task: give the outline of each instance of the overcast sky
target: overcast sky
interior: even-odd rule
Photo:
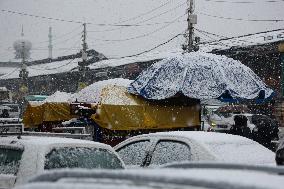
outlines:
[[[104,54],[108,57],[118,57],[135,54],[151,48],[163,42],[184,31],[187,26],[185,12],[187,7],[186,0],[0,0],[0,62],[14,59],[13,41],[20,38],[22,24],[24,27],[25,38],[29,39],[33,45],[33,49],[31,55],[31,59],[47,58],[48,54],[47,46],[48,34],[48,27],[52,25],[53,33],[54,56],[66,55],[77,51],[81,48],[80,43],[81,38],[82,24],[76,23],[59,21],[15,14],[8,13],[7,10],[41,16],[74,21],[91,22],[87,26],[88,35],[87,40],[89,47],[94,49]],[[246,20],[258,19],[262,20],[267,19],[284,19],[284,1],[280,0],[275,0],[273,3],[266,0],[225,0],[221,1],[215,0],[199,0],[195,2],[195,11],[198,16],[198,24],[195,26],[199,29],[227,37],[281,28],[284,28],[283,22],[258,22],[234,20],[230,20],[207,16],[204,14],[220,17],[240,18]],[[165,50],[174,51],[185,41],[181,36],[168,44],[156,50],[163,51]],[[139,26],[128,27],[99,25],[97,24],[116,24],[138,24]],[[211,39],[197,32],[196,35],[200,36],[204,41]]]

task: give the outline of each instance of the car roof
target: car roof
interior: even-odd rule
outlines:
[[[135,183],[145,184],[145,187],[148,183],[157,182],[165,185],[172,184],[194,185],[197,186],[213,188],[247,188],[245,187],[254,188],[267,188],[282,189],[284,182],[284,176],[270,171],[258,170],[246,168],[240,169],[232,167],[232,169],[215,168],[199,167],[198,166],[190,169],[176,169],[172,168],[154,169],[139,169],[117,170],[86,170],[80,169],[66,170],[56,170],[48,171],[31,179],[30,182],[34,182],[46,184],[49,182],[61,182],[55,184],[70,184],[68,178],[76,182],[71,183],[75,185],[82,183],[87,184],[90,180],[87,179],[98,179],[96,180],[108,179],[108,183],[118,186],[119,182],[113,182],[116,180],[131,181]],[[99,183],[93,182],[94,186]],[[283,173],[283,169],[279,172]],[[67,180],[63,181],[65,177]]]
[[[0,138],[0,143],[2,146],[5,145],[10,145],[16,147],[33,146],[39,146],[44,148],[45,147],[58,144],[65,144],[70,146],[77,145],[84,145],[91,146],[99,148],[106,148],[110,150],[113,150],[109,145],[91,141],[85,140],[76,139],[59,137],[39,136],[21,136],[20,140],[17,136],[3,136],[1,137]]]
[[[242,142],[240,143],[248,142],[252,142],[252,141],[246,138],[241,136],[228,134],[224,133],[211,132],[197,131],[174,131],[170,132],[161,132],[153,133],[142,135],[140,136],[151,136],[156,137],[154,136],[160,137],[158,136],[171,137],[181,137],[193,139],[193,140],[205,143],[220,143],[227,142],[225,143],[236,142]]]

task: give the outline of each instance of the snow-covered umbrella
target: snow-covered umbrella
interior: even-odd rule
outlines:
[[[128,89],[130,93],[140,95],[147,99],[153,99],[158,100],[170,98],[182,94],[188,97],[202,100],[211,99],[218,99],[222,101],[231,101],[253,99],[267,99],[273,95],[273,90],[267,87],[262,81],[251,69],[244,65],[239,61],[224,56],[207,53],[197,52],[193,52],[174,57],[170,57],[162,60],[152,65],[138,76],[130,85]]]

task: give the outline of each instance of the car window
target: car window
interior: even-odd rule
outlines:
[[[68,168],[86,168],[90,169],[93,168],[112,169],[123,168],[122,162],[120,161],[116,155],[109,151],[105,149],[96,148],[78,147],[62,147],[60,148],[56,148],[54,149],[46,155],[45,165],[45,169]]]
[[[146,154],[147,147],[150,143],[150,141],[148,140],[142,140],[144,141],[135,142],[128,144],[125,146],[117,150],[117,151],[119,155],[123,160],[126,165],[142,165],[144,159]]]
[[[186,144],[182,142],[169,140],[160,140],[157,144],[154,151],[152,156],[150,165],[160,165],[168,163],[175,162],[187,161],[191,159],[191,156],[190,147]]]
[[[23,150],[17,149],[0,148],[0,174],[11,174],[16,175],[18,171],[20,165],[20,161],[22,156]]]

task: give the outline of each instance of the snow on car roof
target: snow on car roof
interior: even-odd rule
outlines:
[[[283,187],[284,181],[283,176],[263,171],[258,171],[246,169],[236,169],[210,168],[202,167],[204,168],[176,169],[170,168],[156,169],[137,169],[115,170],[107,171],[109,170],[86,170],[80,169],[66,170],[56,170],[48,171],[32,179],[31,182],[35,182],[35,187],[30,187],[31,188],[39,188],[40,184],[42,184],[43,188],[50,188],[47,186],[55,186],[59,188],[62,186],[70,186],[69,183],[73,184],[72,187],[76,186],[76,188],[88,188],[91,186],[102,186],[98,188],[117,188],[119,183],[120,188],[136,188],[132,183],[141,183],[135,186],[149,186],[150,181],[162,183],[165,186],[169,184],[177,184],[201,186],[205,188],[270,188],[279,189]],[[33,186],[33,184],[29,182],[29,186]],[[120,180],[124,182],[114,182]],[[137,182],[127,182],[127,180]],[[102,181],[102,179],[110,179],[106,180]],[[70,178],[65,180],[64,178]],[[51,184],[55,182],[55,185]],[[25,188],[24,186],[19,188]],[[131,186],[133,187],[126,187]]]
[[[0,142],[2,145],[7,144],[7,145],[11,144],[14,146],[20,145],[19,146],[19,147],[26,146],[26,145],[39,146],[43,147],[48,146],[55,144],[63,144],[70,145],[70,144],[74,145],[79,144],[86,145],[90,146],[91,145],[95,147],[102,148],[113,149],[108,145],[96,142],[86,140],[74,139],[70,138],[50,137],[40,136],[42,137],[34,136],[21,136],[20,140],[19,138],[18,140],[17,136],[9,136],[7,137],[0,137]]]
[[[221,142],[220,143],[224,142],[228,143],[233,142],[250,142],[252,141],[244,137],[222,133],[212,132],[194,131],[175,131],[171,132],[160,132],[148,134],[153,136],[157,135],[164,136],[184,137],[189,138],[200,142],[209,143],[213,143],[211,142],[217,143]]]

